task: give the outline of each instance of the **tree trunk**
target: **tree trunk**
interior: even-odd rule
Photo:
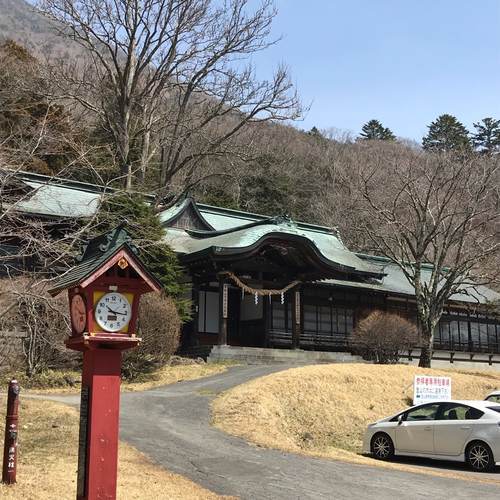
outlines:
[[[132,168],[130,164],[130,163],[126,165],[124,169],[126,173],[125,180],[125,187],[126,191],[131,191],[132,189]]]
[[[421,346],[421,353],[419,363],[419,367],[430,368],[431,366],[432,355],[433,347],[433,328],[429,328],[428,322],[419,322],[418,328],[419,330]]]
[[[430,348],[428,343],[426,343],[422,345],[419,363],[419,367],[427,368],[431,368],[432,349]]]
[[[143,135],[142,148],[141,156],[140,173],[140,180],[143,185],[146,177],[146,173],[150,152],[150,131],[146,130]]]
[[[160,170],[160,178],[159,185],[160,189],[164,189],[167,182],[167,158],[168,156],[165,150],[165,146],[161,146]]]

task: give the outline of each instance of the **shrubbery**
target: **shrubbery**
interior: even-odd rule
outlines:
[[[415,346],[418,342],[418,333],[415,325],[401,316],[380,311],[374,311],[359,323],[355,329],[351,338],[351,342],[354,349],[365,358],[380,364],[398,363],[402,351],[407,350]]]
[[[69,325],[69,311],[66,295],[62,294],[57,299],[51,299],[45,295],[40,287],[31,287],[28,280],[20,279],[16,280],[6,279],[1,283],[2,291],[6,293],[2,298],[3,311],[7,311],[0,319],[0,331],[10,331],[17,330],[25,335],[18,353],[10,352],[11,359],[20,358],[26,375],[30,377],[43,371],[51,368],[68,367],[75,358],[74,354],[66,349],[63,342],[70,330]]]
[[[138,335],[143,339],[138,347],[125,353],[122,368],[123,377],[130,380],[137,380],[141,374],[150,372],[159,366],[166,363],[171,355],[175,353],[179,345],[181,321],[175,302],[169,297],[162,294],[151,293],[141,296],[138,323]]]

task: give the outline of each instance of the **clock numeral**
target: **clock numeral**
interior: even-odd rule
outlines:
[[[116,332],[123,330],[131,319],[131,306],[127,298],[119,293],[108,293],[101,297],[98,302],[97,300],[95,316],[100,327],[105,331]]]

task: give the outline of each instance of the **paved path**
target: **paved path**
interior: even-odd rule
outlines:
[[[220,392],[255,378],[286,368],[286,366],[239,366],[230,368],[227,372],[199,380],[184,382],[148,391],[122,394],[121,411],[121,439],[127,441],[169,470],[186,476],[201,485],[217,493],[237,496],[243,499],[270,499],[274,500],[313,499],[386,500],[391,499],[467,499],[500,500],[500,472],[487,475],[488,479],[498,480],[498,485],[444,478],[303,456],[253,446],[240,439],[226,434],[210,426],[210,402]],[[78,404],[77,396],[51,396],[50,399],[72,404]],[[405,463],[417,464],[422,467],[436,468],[435,462],[404,459]],[[437,466],[461,471],[467,470],[459,464],[442,463]]]
[[[330,460],[312,458],[261,448],[248,444],[244,440],[230,436],[210,426],[210,401],[220,392],[253,378],[283,369],[278,366],[241,366],[230,368],[226,373],[140,393],[124,393],[122,399],[121,422],[121,438],[131,443],[158,463],[172,471],[177,472],[218,493],[238,496],[243,499],[380,499],[419,499],[430,498],[438,500],[448,497],[455,500],[476,498],[498,500],[500,496],[500,484],[493,485],[390,470],[382,468],[356,465]],[[498,472],[493,477],[500,476]]]

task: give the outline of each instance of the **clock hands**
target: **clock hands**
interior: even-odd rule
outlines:
[[[125,315],[127,315],[127,312],[118,312],[113,310],[108,306],[106,306],[109,311],[110,312],[114,314]]]

